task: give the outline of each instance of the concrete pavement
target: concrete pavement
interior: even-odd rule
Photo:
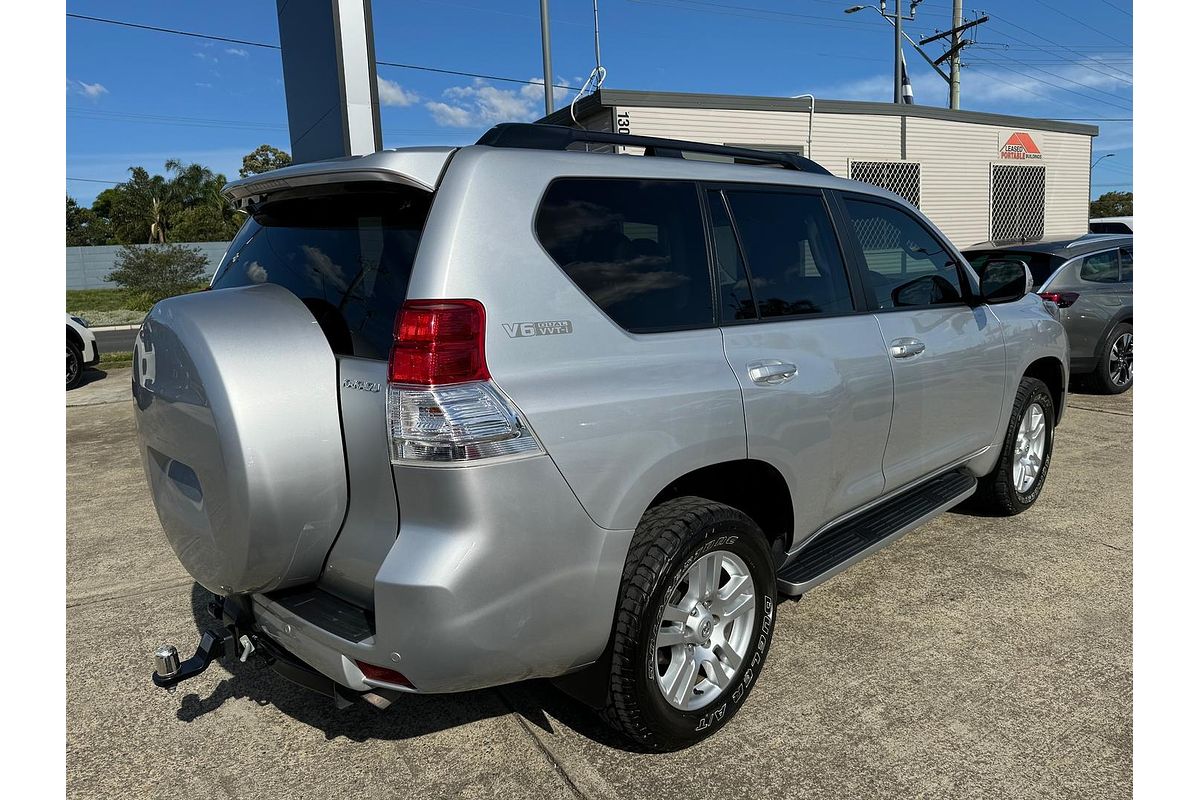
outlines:
[[[385,714],[363,705],[342,712],[268,671],[216,665],[171,695],[150,685],[150,652],[163,641],[194,646],[204,601],[165,542],[147,492],[134,444],[128,368],[68,393],[67,498],[68,793],[73,797],[184,796],[239,797],[641,797],[686,796],[833,798],[898,797],[1129,797],[1131,790],[1131,487],[1132,397],[1071,396],[1067,418],[1058,431],[1051,476],[1037,507],[1017,518],[997,519],[947,513],[797,601],[782,600],[771,656],[750,699],[729,727],[695,748],[666,756],[631,753],[602,723],[540,681],[455,696],[405,697]]]

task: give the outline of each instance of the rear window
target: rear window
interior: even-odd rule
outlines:
[[[1064,263],[1065,259],[1048,254],[1029,251],[988,250],[970,251],[963,253],[974,269],[978,270],[987,260],[995,260],[1016,259],[1024,262],[1029,266],[1035,288],[1040,286],[1046,282],[1056,269]]]
[[[538,240],[569,278],[614,322],[632,332],[651,332],[713,325],[713,302],[702,218],[696,186],[690,182],[607,179],[560,179],[550,185],[535,219]]]
[[[421,231],[428,213],[432,195],[418,190],[366,191],[348,185],[318,196],[284,197],[258,209],[239,232],[218,269],[213,285],[214,290],[272,282],[290,290],[308,306],[337,354],[386,359],[392,342],[394,318],[404,300]]]
[[[1119,222],[1094,222],[1089,224],[1089,232],[1103,234],[1131,234],[1132,230],[1130,226],[1125,223]]]

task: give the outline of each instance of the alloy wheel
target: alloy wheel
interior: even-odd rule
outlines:
[[[1108,367],[1110,379],[1115,387],[1124,387],[1132,381],[1133,356],[1133,335],[1130,331],[1118,337],[1114,342],[1108,357]]]
[[[730,551],[716,550],[697,559],[668,592],[655,642],[658,685],[665,699],[674,707],[686,711],[696,711],[711,703],[730,684],[747,655],[750,647],[757,604],[757,591],[747,563]]]
[[[1047,432],[1045,409],[1035,401],[1026,409],[1017,432],[1012,461],[1013,485],[1018,494],[1024,494],[1035,484],[1043,466]]]
[[[66,384],[69,386],[78,376],[80,367],[79,362],[69,346],[68,345],[66,353]]]

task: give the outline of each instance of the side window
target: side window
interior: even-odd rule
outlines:
[[[720,192],[710,190],[707,194],[713,228],[718,284],[718,303],[722,322],[758,318],[745,268],[731,220]]]
[[[1133,266],[1132,245],[1120,247],[1120,282],[1133,282]]]
[[[1119,281],[1119,269],[1118,254],[1116,250],[1110,250],[1083,257],[1080,268],[1080,278],[1085,281],[1100,283],[1114,283]]]
[[[962,286],[955,259],[920,221],[897,207],[868,201],[846,198],[845,205],[868,270],[865,277],[874,294],[877,309],[957,303],[962,301]]]
[[[831,223],[822,198],[819,194],[784,191],[736,190],[726,192],[746,260],[751,292],[761,318],[853,311],[853,303],[849,283]]]
[[[556,180],[547,190],[534,223],[539,241],[572,281],[615,323],[632,332],[649,332],[713,324],[712,294],[701,212],[696,187],[692,182],[578,178]]]

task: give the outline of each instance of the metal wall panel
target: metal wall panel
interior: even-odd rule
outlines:
[[[115,284],[104,279],[113,270],[117,254],[121,251],[121,246],[90,246],[86,247],[66,247],[66,289],[115,288]],[[230,242],[204,242],[202,243],[186,243],[181,246],[199,248],[208,260],[208,267],[205,273],[205,280],[209,279],[219,264]],[[151,245],[137,245],[137,247],[147,247]]]

